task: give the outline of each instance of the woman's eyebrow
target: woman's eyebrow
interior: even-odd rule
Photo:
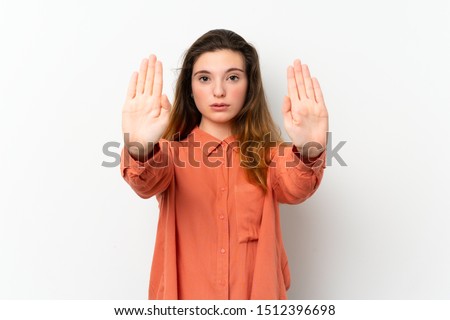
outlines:
[[[230,69],[226,70],[226,73],[233,71],[239,71],[244,73],[244,71],[242,69],[238,68],[228,68]],[[193,76],[194,76],[200,73],[207,74],[211,74],[211,72],[207,70],[200,70],[196,72]]]

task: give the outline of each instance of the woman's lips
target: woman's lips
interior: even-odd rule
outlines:
[[[213,110],[220,111],[226,110],[229,106],[230,105],[226,104],[220,103],[222,104],[212,104],[211,107]]]

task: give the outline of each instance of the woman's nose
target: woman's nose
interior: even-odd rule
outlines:
[[[217,97],[224,97],[225,95],[225,90],[222,84],[222,82],[219,82],[215,84],[213,91],[214,96]]]

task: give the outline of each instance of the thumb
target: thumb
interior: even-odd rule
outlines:
[[[291,111],[291,102],[289,97],[287,96],[285,96],[283,101],[282,110],[283,117],[287,124],[288,123],[290,122],[292,118]]]
[[[167,96],[165,94],[161,96],[161,105],[162,107],[161,112],[170,112],[171,109],[171,105],[169,101]]]
[[[288,96],[284,96],[282,110],[283,114],[290,111],[291,109],[291,102],[289,97]]]

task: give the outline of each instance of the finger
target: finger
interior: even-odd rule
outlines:
[[[133,73],[130,80],[127,91],[126,99],[132,99],[135,97],[136,91],[136,85],[138,72],[133,72]]]
[[[140,69],[138,77],[137,87],[136,90],[136,94],[142,94],[144,89],[144,84],[146,76],[146,73],[148,61],[147,59],[143,59],[141,63]]]
[[[152,54],[149,58],[148,66],[145,84],[144,90],[144,94],[148,94],[150,95],[152,94],[153,84],[155,72],[155,68],[156,56]]]
[[[162,63],[161,61],[157,61],[155,67],[155,74],[153,88],[152,95],[161,96],[162,92],[163,82]]]
[[[291,101],[295,101],[294,102],[299,100],[299,97],[297,85],[295,79],[293,66],[289,66],[287,70],[288,90],[288,94]]]
[[[321,104],[325,104],[323,94],[318,81],[317,78],[312,78],[312,82],[313,82],[315,96],[316,102]]]
[[[311,78],[308,66],[305,64],[303,65],[302,66],[302,70],[304,81],[307,98],[314,99],[315,95],[314,94],[313,84]]]
[[[295,79],[297,86],[300,100],[307,98],[305,90],[304,79],[303,77],[301,63],[299,59],[296,59],[294,62],[294,71]]]

